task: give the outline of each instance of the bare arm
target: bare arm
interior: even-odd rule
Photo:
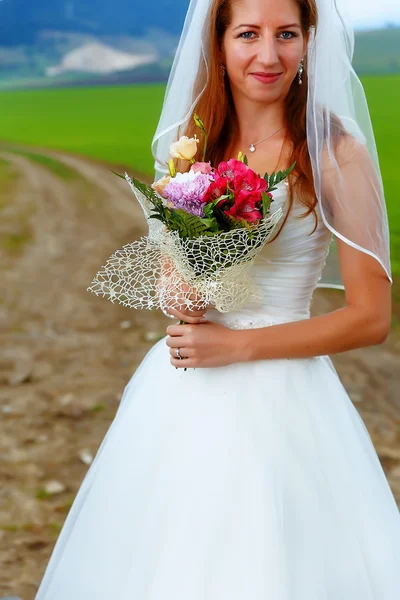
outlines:
[[[237,345],[241,348],[242,360],[254,360],[280,358],[301,358],[338,353],[361,347],[383,343],[386,339],[390,330],[391,318],[391,288],[390,283],[383,269],[375,259],[351,247],[345,243],[338,241],[338,245],[342,276],[346,291],[346,306],[323,316],[313,317],[307,320],[273,326],[256,330],[242,330],[237,332]]]
[[[265,358],[304,357],[338,353],[360,347],[382,343],[389,333],[391,320],[391,289],[390,282],[384,270],[376,259],[338,239],[337,241],[341,273],[345,289],[346,306],[329,314],[304,321],[272,327],[270,331],[256,332],[253,337],[243,334],[241,342],[245,344],[246,354],[251,359]],[[325,210],[329,211],[331,222],[335,229],[360,247],[378,249],[383,255],[384,241],[384,218],[381,207],[381,188],[370,157],[365,147],[349,136],[339,143],[334,159],[327,153],[325,157],[322,184]]]

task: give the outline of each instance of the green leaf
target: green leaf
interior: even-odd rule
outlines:
[[[288,177],[288,175],[292,172],[296,165],[296,162],[294,162],[288,169],[284,171],[280,171],[276,174],[274,184],[275,185],[279,183]]]
[[[244,155],[243,158],[243,162],[247,167],[248,165],[248,160],[247,155]]]
[[[110,170],[111,172],[116,175],[122,179],[126,180],[125,179],[125,176],[122,175],[118,173],[111,169]]]
[[[159,207],[163,207],[163,202],[159,195],[155,191],[152,187],[139,181],[135,177],[131,177],[132,182],[135,188],[139,190],[154,206]]]
[[[271,198],[270,197],[267,193],[263,192],[262,195],[262,213],[264,218],[268,213],[270,206],[271,202]]]
[[[209,230],[208,226],[201,217],[194,215],[188,213],[182,209],[172,211],[173,220],[172,224],[173,230],[177,231],[182,239],[199,237],[199,236],[207,234]]]
[[[215,217],[211,217],[213,218],[203,218],[201,219],[204,225],[211,231],[215,232],[219,230],[219,227]]]
[[[227,214],[224,212],[222,212],[221,216],[224,221],[229,225],[229,230],[242,228],[251,229],[251,225],[245,219],[241,218],[237,218]]]
[[[223,200],[230,197],[229,195],[224,195],[219,198],[216,199],[211,202],[207,203],[204,204],[204,214],[208,217],[214,216],[215,211],[215,207]]]

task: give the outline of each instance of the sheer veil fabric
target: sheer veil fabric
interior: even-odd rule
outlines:
[[[383,185],[375,140],[366,97],[360,80],[352,67],[354,44],[354,32],[347,14],[345,0],[317,0],[318,25],[311,30],[306,60],[308,80],[307,119],[307,137],[314,178],[314,187],[324,223],[334,236],[326,266],[317,286],[343,288],[335,245],[336,237],[378,261],[391,282],[388,220]],[[205,92],[206,80],[197,96],[193,98],[193,90],[198,88],[199,65],[203,62],[208,74],[209,54],[207,28],[211,0],[191,0],[169,78],[160,119],[152,143],[152,152],[155,159],[156,179],[168,172],[169,146],[178,137],[178,129],[191,118],[199,98]]]

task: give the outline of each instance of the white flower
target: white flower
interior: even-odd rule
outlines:
[[[195,134],[194,138],[190,138],[186,136],[182,136],[178,141],[171,144],[170,147],[170,153],[173,158],[176,158],[189,161],[193,159],[197,152],[197,145],[199,141]]]
[[[167,184],[170,182],[171,178],[170,176],[163,176],[162,178],[152,184],[151,187],[161,196],[163,196],[164,190]]]
[[[201,173],[199,172],[188,171],[183,173],[178,172],[174,178],[171,181],[178,183],[186,183],[194,181]]]

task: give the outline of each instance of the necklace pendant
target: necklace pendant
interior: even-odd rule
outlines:
[[[256,148],[254,144],[251,144],[249,148],[250,152],[253,152],[251,153],[255,152]]]

